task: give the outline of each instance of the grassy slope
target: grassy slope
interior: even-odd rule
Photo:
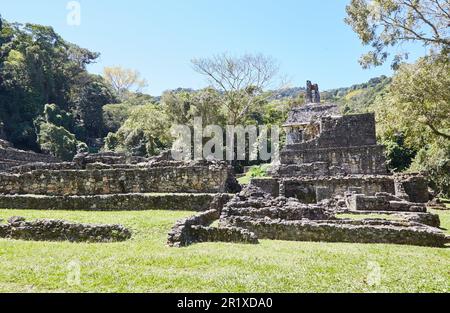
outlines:
[[[182,249],[165,247],[166,234],[176,220],[193,214],[189,212],[56,212],[0,210],[0,219],[17,215],[33,218],[61,218],[72,221],[106,223],[121,223],[135,230],[134,239],[126,243],[102,244],[47,243],[0,240],[0,292],[59,292],[63,291],[88,292],[287,292],[449,292],[450,276],[450,249],[442,249],[389,245],[337,244],[264,241],[257,246],[217,243],[198,244]],[[81,267],[81,285],[72,286],[67,283],[68,265],[72,261],[78,261]],[[370,262],[375,262],[381,266],[381,284],[372,287],[368,283]],[[450,212],[440,212],[445,227],[450,229]]]

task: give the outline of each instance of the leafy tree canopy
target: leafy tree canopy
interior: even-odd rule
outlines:
[[[364,44],[369,46],[373,49],[359,60],[363,67],[377,66],[385,63],[389,55],[389,47],[397,47],[406,42],[418,42],[430,47],[446,56],[450,51],[450,2],[446,0],[352,0],[347,7],[347,14],[346,23],[350,25]],[[395,69],[407,55],[407,51],[394,55],[393,66]]]
[[[43,115],[54,114],[52,123],[59,126],[76,135],[77,139],[84,140],[88,137],[101,137],[104,133],[102,118],[102,105],[115,102],[113,95],[101,77],[89,74],[85,69],[88,64],[95,62],[99,54],[77,46],[64,40],[50,27],[33,24],[26,24],[10,23],[0,18],[0,119],[3,123],[2,130],[4,137],[20,148],[39,151],[41,141],[38,137],[39,130],[36,126],[36,121],[41,119]],[[55,104],[44,112],[44,106],[49,103]]]

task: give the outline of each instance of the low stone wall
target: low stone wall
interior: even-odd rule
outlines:
[[[231,216],[245,216],[255,218],[269,218],[274,219],[297,220],[305,219],[318,220],[325,220],[333,218],[333,214],[327,212],[323,206],[317,205],[310,205],[304,204],[295,199],[289,199],[282,197],[274,198],[274,197],[255,186],[250,185],[240,193],[234,196],[232,200],[228,202],[222,211],[221,220]]]
[[[28,163],[39,162],[52,163],[59,162],[59,160],[49,155],[44,154],[40,154],[29,151],[25,151],[6,146],[5,144],[0,147],[0,160],[4,159],[9,160],[17,161],[21,163]]]
[[[356,176],[331,177],[303,178],[283,179],[282,182],[280,194],[285,196],[296,198],[305,203],[315,203],[321,200],[338,196],[343,196],[352,188],[357,187],[361,188],[362,193],[366,195],[372,196],[378,193],[382,192],[394,194],[395,192],[394,179],[390,176]]]
[[[404,212],[382,211],[358,211],[346,210],[348,211],[343,211],[338,214],[348,214],[357,216],[360,215],[386,215],[391,216],[400,220],[422,224],[433,227],[438,228],[441,226],[440,215],[427,212],[428,213],[414,212]]]
[[[246,244],[259,244],[258,239],[254,234],[249,231],[245,229],[234,227],[213,227],[195,226],[191,226],[191,237],[194,238],[196,243],[214,242],[226,242]]]
[[[255,218],[267,218],[271,219],[294,220],[308,219],[315,220],[325,220],[332,219],[332,217],[326,213],[322,207],[306,206],[301,207],[296,205],[292,206],[287,205],[286,207],[270,207],[257,209],[253,208],[233,208],[229,207],[223,210],[223,218],[231,216],[245,216]]]
[[[72,162],[50,163],[46,163],[38,162],[36,163],[29,163],[13,167],[8,170],[9,173],[14,174],[20,174],[35,171],[50,171],[71,170],[81,170],[81,168],[77,166],[78,165]]]
[[[6,171],[5,172],[10,170],[11,168],[19,166],[22,164],[20,161],[8,160],[4,159],[0,159],[0,172]]]
[[[378,193],[373,196],[366,196],[362,194],[352,194],[347,196],[346,200],[348,208],[353,211],[391,211],[414,212],[426,212],[426,207],[417,203],[414,203],[406,201],[388,194]]]
[[[81,153],[75,156],[73,161],[78,165],[83,168],[88,164],[99,163],[111,165],[120,164],[134,164],[142,162],[146,162],[148,159],[142,157],[128,156],[124,154],[117,153],[111,152],[105,152],[103,153],[92,154],[88,153]]]
[[[159,167],[124,169],[84,170],[40,170],[19,174],[0,173],[0,194],[34,194],[59,196],[64,195],[94,195],[140,193],[225,193],[237,188],[237,183],[229,167],[222,164],[212,164],[208,166],[187,164],[183,166],[171,167]]]
[[[409,221],[422,224],[437,228],[441,226],[440,216],[436,214],[428,213],[410,213],[412,214],[405,213],[401,213],[397,215]]]
[[[254,233],[261,239],[296,241],[327,242],[370,243],[396,244],[439,247],[443,247],[450,242],[450,238],[438,229],[415,223],[386,221],[380,220],[368,220],[356,221],[350,220],[328,221],[313,221],[309,220],[295,221],[285,221],[265,219],[256,219],[248,217],[230,217],[226,219],[227,225],[246,229]]]
[[[258,240],[256,236],[247,230],[235,227],[221,227],[217,228],[209,226],[217,220],[219,220],[223,206],[230,200],[222,195],[217,195],[214,199],[210,207],[210,210],[177,222],[171,231],[168,236],[168,245],[172,247],[184,247],[194,243],[207,242],[225,242],[244,243],[257,244]]]
[[[221,227],[217,228],[209,227],[212,223],[220,218],[220,211],[214,209],[186,219],[178,222],[176,224],[168,235],[168,245],[172,247],[185,247],[195,243],[208,242],[228,242],[241,243],[258,244],[258,239],[254,234],[244,229],[236,227]]]
[[[31,195],[0,195],[0,208],[11,209],[38,210],[62,210],[85,211],[121,211],[134,210],[138,211],[151,210],[186,211],[191,211],[200,212],[208,210],[214,200],[215,194],[115,194],[111,195],[83,196],[53,196]],[[223,198],[230,199],[231,195],[224,194]]]
[[[0,238],[19,240],[38,241],[58,241],[81,242],[100,242],[102,243],[124,241],[130,239],[132,235],[130,230],[120,225],[95,225],[72,223],[60,220],[49,220],[43,219],[30,222],[21,217],[13,217],[8,220],[8,224],[0,224]]]

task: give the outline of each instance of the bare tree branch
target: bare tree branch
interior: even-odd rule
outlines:
[[[231,122],[234,126],[243,119],[253,105],[257,104],[261,99],[264,89],[268,87],[278,72],[278,66],[274,59],[264,56],[260,54],[254,55],[247,54],[240,57],[234,57],[225,53],[211,58],[194,59],[192,62],[194,70],[205,76],[214,87],[222,92],[227,100],[225,104],[229,111],[231,116]]]

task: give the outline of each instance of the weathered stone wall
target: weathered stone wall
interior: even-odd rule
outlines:
[[[44,171],[50,171],[69,170],[73,170],[82,169],[75,164],[75,163],[70,162],[52,163],[48,163],[38,162],[36,163],[29,163],[17,166],[11,168],[6,172],[13,174],[20,174],[39,170]]]
[[[310,205],[299,202],[297,199],[281,197],[275,197],[254,185],[249,185],[242,191],[231,199],[222,210],[221,219],[225,219],[230,216],[247,216],[257,218],[270,218],[275,219],[298,220],[304,219],[319,220],[326,220],[334,217],[325,210],[322,206],[316,205]]]
[[[213,242],[217,241],[222,242],[249,243],[253,244],[258,243],[257,237],[253,234],[246,230],[234,227],[209,227],[213,222],[219,219],[223,208],[229,200],[228,195],[216,195],[210,206],[210,210],[177,222],[168,235],[168,245],[172,247],[184,247],[194,243],[205,242]]]
[[[327,148],[358,147],[367,146],[372,146],[376,145],[376,128],[375,117],[374,113],[340,116],[334,116],[328,115],[320,116],[314,121],[314,115],[310,116],[309,113],[300,110],[297,117],[298,122],[305,123],[305,119],[310,120],[306,123],[319,123],[320,127],[318,137],[312,140],[291,145],[288,145],[288,149],[303,150]],[[293,120],[289,120],[287,125],[297,123]],[[323,111],[322,114],[329,114],[328,111]]]
[[[387,169],[384,154],[384,146],[372,145],[374,146],[357,147],[335,148],[308,149],[304,150],[296,149],[296,146],[287,147],[281,154],[281,163],[284,165],[291,165],[295,164],[300,165],[321,162],[325,163],[323,168],[303,168],[304,172],[292,173],[294,175],[326,175],[347,174],[387,174]],[[288,170],[282,175],[290,176]],[[336,166],[336,170],[331,168]]]
[[[264,192],[271,195],[273,197],[278,197],[280,194],[280,185],[278,181],[278,179],[272,178],[262,178],[258,179],[252,179],[251,181],[251,185],[261,189]]]
[[[132,235],[128,229],[120,225],[95,225],[72,223],[60,220],[37,220],[29,222],[20,217],[14,217],[9,219],[7,224],[0,224],[0,238],[35,241],[59,241],[82,242],[111,242],[124,241],[130,239]]]
[[[395,212],[395,217],[402,217],[397,221],[382,219],[368,219],[358,220],[337,218],[337,213],[351,213],[349,209],[342,211],[341,205],[345,206],[345,200],[341,197],[324,201],[316,205],[305,205],[294,199],[282,197],[275,198],[260,188],[250,184],[225,204],[222,210],[220,208],[226,201],[217,202],[213,209],[204,213],[177,223],[169,235],[169,245],[178,247],[188,245],[196,242],[217,241],[223,240],[236,242],[257,243],[259,239],[299,241],[400,244],[437,247],[443,247],[450,242],[450,237],[438,228],[440,221],[437,215],[418,212]],[[377,195],[388,201],[399,199],[393,195],[385,194]],[[220,214],[219,227],[214,229],[208,226],[217,219]],[[363,188],[353,188],[359,190]],[[382,211],[373,211],[377,213]]]
[[[396,194],[412,202],[421,203],[427,203],[430,199],[428,189],[428,183],[426,179],[423,175],[419,174],[400,174],[395,176],[395,184]]]
[[[53,196],[31,195],[0,195],[0,208],[27,210],[62,210],[85,211],[122,211],[133,210],[137,211],[150,210],[185,211],[189,211],[202,212],[208,210],[216,194],[185,194],[175,193],[173,194],[122,194],[106,195],[84,196]],[[224,198],[230,199],[232,195],[223,195]]]
[[[316,162],[312,163],[296,164],[283,165],[279,166],[278,171],[274,176],[288,177],[311,176],[324,176],[347,175],[346,171],[341,167],[332,166],[327,162]]]
[[[371,113],[366,114],[346,115],[340,118],[326,117],[322,118],[321,123],[321,134],[318,140],[317,147],[344,147],[367,146],[371,146],[376,145],[376,129],[375,114]]]
[[[258,239],[254,234],[244,229],[226,226],[227,227],[209,227],[212,223],[220,218],[221,210],[217,208],[177,222],[176,224],[168,235],[168,245],[172,247],[183,247],[188,246],[194,243],[209,242],[228,242],[241,243],[258,244]],[[224,203],[224,199],[217,197],[213,206],[219,207]]]
[[[18,165],[23,164],[37,162],[54,163],[59,161],[55,158],[49,155],[35,153],[30,151],[24,151],[16,149],[12,147],[7,144],[3,143],[0,147],[0,163],[9,163]]]
[[[257,235],[259,239],[283,240],[292,241],[333,242],[374,243],[399,244],[424,246],[439,247],[444,247],[450,240],[444,233],[435,228],[419,224],[408,222],[400,222],[377,220],[369,220],[355,221],[351,220],[325,221],[313,221],[309,220],[297,221],[285,221],[265,219],[256,219],[248,217],[230,217],[227,221],[228,225],[247,229]]]
[[[336,196],[344,196],[352,187],[360,187],[363,194],[371,196],[377,193],[384,192],[394,194],[395,192],[394,182],[391,176],[347,176],[345,177],[325,177],[309,178],[283,179],[282,182],[280,194],[284,195],[287,197],[294,197],[305,203],[314,203],[327,198],[332,198]],[[318,190],[320,193],[318,196]]]
[[[76,155],[73,161],[80,167],[84,169],[87,164],[99,163],[111,165],[124,164],[135,164],[148,161],[148,159],[141,157],[130,156],[123,154],[111,152],[105,152],[103,153],[92,154],[88,153],[83,153]]]
[[[245,216],[253,218],[262,219],[267,218],[271,219],[292,220],[300,220],[304,219],[317,220],[325,220],[332,219],[331,215],[327,214],[323,208],[318,206],[316,207],[309,205],[300,205],[292,201],[291,203],[288,202],[284,205],[264,207],[260,208],[244,207],[233,207],[232,205],[224,209],[222,217],[225,221],[228,217],[235,216]],[[284,200],[278,199],[281,203]]]
[[[226,242],[246,244],[258,244],[258,238],[254,234],[249,231],[245,229],[234,227],[214,227],[196,226],[192,226],[190,232],[191,238],[195,238],[195,243],[212,242]]]
[[[124,169],[84,170],[40,170],[19,174],[0,174],[0,193],[7,194],[29,194],[52,195],[93,195],[139,193],[223,193],[227,192],[234,179],[228,167],[223,165],[197,166],[186,165],[174,167],[159,167]]]
[[[399,199],[394,198],[390,196],[386,196],[382,193],[378,193],[373,196],[366,196],[363,194],[353,194],[346,197],[347,206],[350,210],[357,211],[391,211],[414,212],[426,212],[426,207],[417,203],[414,203]]]
[[[0,162],[0,172],[7,171],[11,168],[13,167],[20,166],[22,163],[18,161],[10,160],[1,159]]]

